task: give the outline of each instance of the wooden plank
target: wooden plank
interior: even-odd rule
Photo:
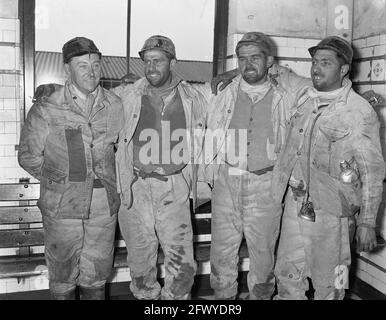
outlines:
[[[38,254],[31,257],[0,257],[0,278],[23,277],[38,275],[45,273],[47,269],[40,267],[45,265],[44,254]],[[202,262],[209,261],[210,255],[210,243],[197,243],[194,245],[195,253],[195,260],[198,262]],[[120,268],[127,267],[127,262],[126,258],[127,252],[126,248],[116,248],[114,256],[114,268]],[[239,253],[241,259],[249,257],[245,241],[243,241]],[[158,257],[157,264],[163,264],[164,260],[164,255],[160,247]]]
[[[27,183],[25,184],[0,184],[0,201],[22,201],[35,200],[39,199],[40,191],[40,183]]]
[[[44,244],[44,234],[42,228],[33,228],[29,229],[5,230],[0,230],[0,248],[24,247],[27,246],[38,246]]]
[[[29,223],[42,223],[42,218],[41,213],[38,207],[34,206],[24,206],[20,207],[0,207],[0,224],[8,224]]]

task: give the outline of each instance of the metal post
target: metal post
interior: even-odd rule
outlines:
[[[127,26],[126,45],[126,49],[127,55],[126,53],[127,70],[127,74],[129,73],[130,69],[130,41],[131,23],[131,0],[127,0]]]
[[[229,11],[229,0],[216,0],[215,7],[215,15],[214,38],[213,61],[213,77],[226,71],[227,44],[228,29]]]

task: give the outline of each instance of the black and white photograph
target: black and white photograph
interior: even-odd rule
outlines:
[[[306,300],[386,300],[386,117],[386,0],[0,0],[0,305],[9,300],[124,300],[144,319],[212,318],[245,319],[259,309],[259,300],[268,311],[285,301]]]

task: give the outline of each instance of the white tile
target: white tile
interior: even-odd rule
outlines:
[[[6,110],[16,110],[16,100],[14,99],[3,99],[3,108]]]
[[[386,34],[382,34],[381,36],[380,34],[380,44],[383,45],[381,44],[386,44]]]
[[[273,42],[274,42],[277,47],[284,47],[288,46],[288,38],[286,37],[270,37]]]
[[[5,110],[0,110],[0,118],[2,122],[16,122],[16,110],[7,110],[3,109]]]
[[[295,56],[298,58],[311,58],[310,54],[308,50],[309,49],[303,48],[295,48]]]
[[[16,26],[15,19],[6,19],[0,18],[0,30],[15,30]]]
[[[277,51],[278,58],[279,57],[296,57],[296,51],[294,47],[279,47]]]
[[[383,59],[376,59],[378,60],[373,60],[371,66],[372,66],[371,73],[371,81],[383,81],[385,78],[385,60]]]
[[[0,87],[0,96],[6,99],[15,99],[16,97],[16,88],[14,87]]]
[[[367,48],[362,48],[356,51],[359,53],[359,58],[363,58],[372,57],[373,55],[373,48],[371,47],[365,47]]]
[[[4,153],[3,156],[8,156],[6,157],[12,156],[16,156],[15,146],[14,145],[8,146],[10,145],[5,145],[7,146],[3,146]]]
[[[374,56],[382,56],[386,54],[386,45],[378,45],[380,46],[375,46],[374,49]]]
[[[16,122],[5,122],[5,124],[4,133],[9,134],[17,133],[17,127]]]
[[[367,47],[379,45],[380,43],[380,36],[378,35],[376,36],[368,37],[366,40]]]
[[[372,90],[382,96],[386,95],[385,94],[385,85],[372,85],[371,87],[371,91]]]
[[[288,46],[291,47],[305,47],[305,39],[301,38],[288,38]]]
[[[0,69],[7,70],[14,70],[16,66],[15,61],[16,63],[16,51],[14,47],[2,46],[0,46]]]
[[[16,32],[11,30],[4,30],[3,33],[3,41],[6,42],[10,42],[15,43],[16,41]]]
[[[354,47],[358,49],[366,47],[366,39],[356,39],[358,40],[354,40],[353,43],[352,43]],[[386,41],[386,38],[385,39]],[[385,43],[386,45],[386,42]]]

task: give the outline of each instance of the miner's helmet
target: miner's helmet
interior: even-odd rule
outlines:
[[[171,39],[167,37],[159,35],[154,35],[152,36],[146,40],[139,54],[139,55],[143,61],[144,57],[144,53],[148,50],[157,49],[165,52],[170,55],[172,59],[176,59],[176,53],[174,44]]]

